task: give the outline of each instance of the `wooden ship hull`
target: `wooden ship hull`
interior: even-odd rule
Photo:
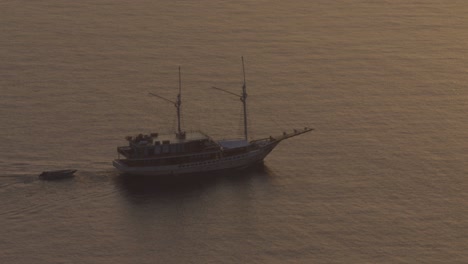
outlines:
[[[205,172],[210,172],[234,169],[242,169],[262,162],[264,159],[276,146],[279,142],[274,142],[259,148],[235,155],[223,156],[221,151],[215,158],[198,161],[189,162],[170,165],[146,166],[130,166],[123,161],[125,160],[114,160],[113,165],[122,173],[146,176],[178,175]],[[146,162],[151,163],[150,159]]]

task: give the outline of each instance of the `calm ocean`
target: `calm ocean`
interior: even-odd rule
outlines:
[[[44,0],[4,0],[0,7],[0,263],[419,263],[468,263],[468,17],[468,3],[462,0],[316,1],[243,0],[209,1],[88,0],[74,1]],[[169,131],[175,128],[175,107],[146,94],[153,92],[168,98],[175,98],[178,85],[178,65],[182,68],[183,104],[183,127],[188,130],[202,130],[217,139],[242,136],[241,102],[209,88],[215,86],[240,93],[242,82],[241,55],[245,58],[247,79],[249,120],[252,140],[306,126],[316,128],[314,132],[282,142],[266,159],[263,166],[246,171],[236,171],[170,183],[141,178],[123,177],[110,164],[116,157],[116,147],[125,143],[124,136],[142,133]],[[75,178],[61,181],[41,181],[36,177],[41,171],[67,168],[78,169]]]

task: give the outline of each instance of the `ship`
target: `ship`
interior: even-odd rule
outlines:
[[[179,68],[179,91],[175,101],[163,97],[150,92],[149,95],[159,98],[175,106],[177,113],[177,131],[165,134],[153,133],[125,137],[127,145],[117,147],[118,158],[113,161],[113,166],[119,171],[124,174],[147,176],[183,175],[187,174],[204,173],[226,170],[247,168],[263,162],[264,158],[282,141],[312,131],[313,128],[306,127],[299,129],[294,129],[289,132],[283,132],[276,136],[249,140],[248,136],[247,115],[247,92],[244,61],[242,56],[242,62],[243,80],[242,93],[238,94],[221,88],[213,87],[211,88],[239,97],[243,105],[244,138],[216,140],[201,131],[184,131],[181,127],[181,119],[182,91],[180,67]]]

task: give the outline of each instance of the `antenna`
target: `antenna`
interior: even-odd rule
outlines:
[[[182,112],[180,110],[182,102],[181,99],[181,74],[180,65],[179,67],[179,93],[178,93],[176,101],[173,101],[165,98],[156,94],[149,92],[148,94],[155,97],[159,98],[167,102],[171,103],[175,106],[177,110],[177,114],[178,128],[176,135],[177,135],[177,138],[181,139],[185,138],[185,131],[184,133],[181,129],[180,113]]]
[[[242,59],[243,79],[242,93],[241,95],[231,92],[227,90],[216,87],[210,87],[213,89],[219,90],[224,92],[235,96],[240,98],[241,102],[243,103],[244,121],[244,136],[246,141],[248,141],[248,136],[247,117],[247,108],[246,101],[247,97],[246,88],[246,82],[245,73],[244,60],[242,55],[241,59]]]

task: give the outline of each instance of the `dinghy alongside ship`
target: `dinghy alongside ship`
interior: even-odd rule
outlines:
[[[68,170],[62,170],[46,171],[42,172],[39,176],[40,179],[45,180],[56,180],[70,178],[74,176],[73,174],[78,170],[66,169]]]
[[[174,104],[177,111],[178,128],[176,133],[161,135],[157,133],[146,135],[141,134],[135,137],[127,136],[128,145],[117,147],[119,158],[114,160],[113,164],[120,172],[129,174],[154,176],[163,175],[185,174],[242,168],[248,167],[260,162],[282,141],[314,130],[306,127],[299,130],[295,129],[290,133],[284,133],[275,137],[271,137],[248,141],[248,135],[246,101],[247,100],[244,61],[242,57],[244,81],[241,96],[219,88],[213,87],[215,89],[220,90],[239,97],[243,104],[244,116],[244,139],[221,140],[217,141],[202,132],[186,132],[181,129],[180,115],[181,105],[181,89],[180,66],[179,70],[179,91],[176,101],[169,100],[163,97],[150,93],[152,95]],[[120,158],[121,154],[125,158]]]

